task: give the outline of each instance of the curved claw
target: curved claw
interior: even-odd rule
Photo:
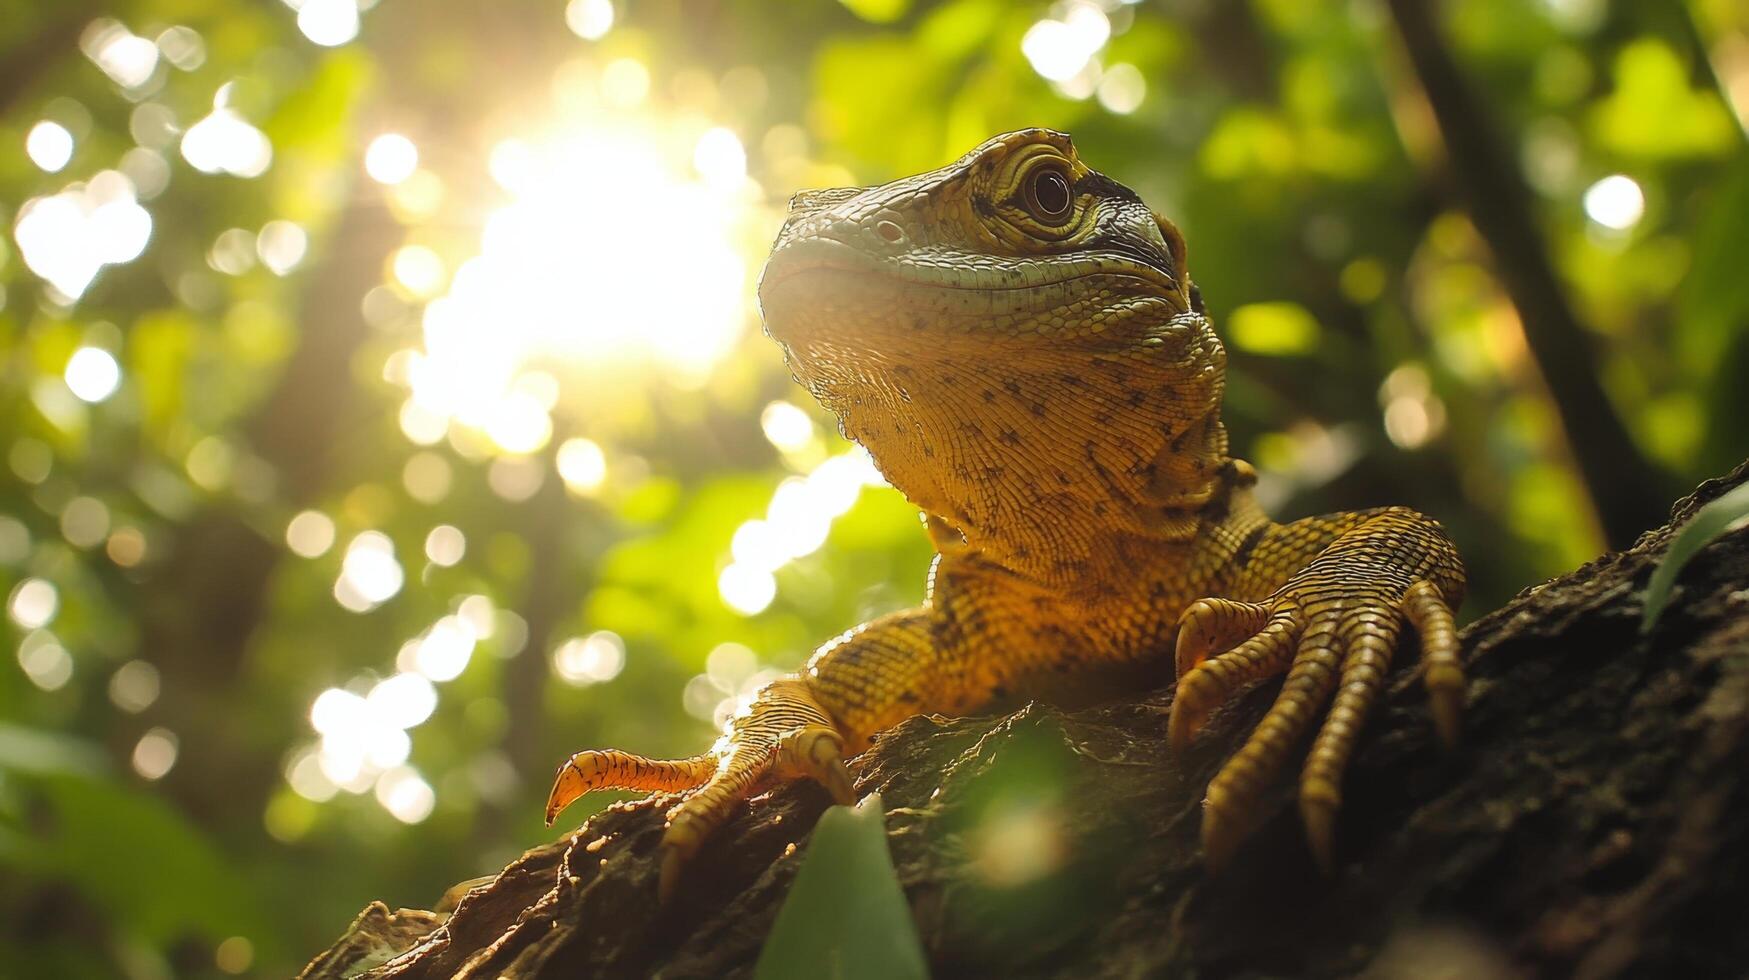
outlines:
[[[1215,653],[1227,651],[1262,629],[1269,617],[1270,609],[1265,605],[1209,596],[1191,603],[1180,616],[1175,652],[1175,676],[1181,679]]]
[[[1301,631],[1300,619],[1291,607],[1278,612],[1256,631],[1228,652],[1202,663],[1180,679],[1168,722],[1168,743],[1175,752],[1184,749],[1213,710],[1244,685],[1280,673],[1292,659],[1295,643]]]
[[[1405,594],[1403,604],[1404,612],[1420,637],[1424,667],[1424,682],[1436,731],[1446,748],[1455,748],[1459,739],[1465,686],[1453,613],[1440,591],[1432,582],[1424,580],[1413,584]]]
[[[1338,802],[1318,795],[1310,795],[1302,788],[1300,808],[1309,846],[1315,861],[1322,872],[1327,875],[1334,869],[1334,831]]]
[[[660,849],[662,856],[658,884],[658,903],[666,906],[673,898],[683,868],[688,856],[681,847],[664,843]]]
[[[783,734],[778,741],[774,768],[779,775],[812,778],[824,786],[838,804],[853,805],[856,801],[853,780],[843,760],[844,741],[841,735],[833,729],[815,725],[795,729]]]

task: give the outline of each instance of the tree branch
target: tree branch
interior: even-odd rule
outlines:
[[[909,719],[855,761],[859,793],[881,792],[887,804],[888,843],[937,976],[1347,976],[1370,968],[1387,977],[1447,973],[1472,976],[1737,975],[1749,958],[1749,781],[1749,599],[1749,533],[1736,532],[1696,555],[1684,569],[1676,599],[1649,637],[1637,633],[1641,591],[1680,522],[1749,475],[1749,463],[1676,504],[1672,525],[1521,596],[1463,632],[1470,689],[1462,747],[1447,754],[1433,736],[1418,675],[1404,670],[1371,720],[1345,782],[1335,873],[1325,877],[1311,865],[1285,773],[1256,834],[1220,875],[1202,868],[1198,838],[1200,802],[1207,780],[1263,713],[1277,688],[1267,684],[1217,716],[1189,752],[1172,754],[1164,740],[1171,689],[1077,712],[1033,705],[1001,717]],[[689,867],[680,898],[664,908],[654,898],[666,799],[617,805],[560,839],[534,849],[436,915],[370,905],[344,938],[305,969],[304,977],[446,978],[749,975],[827,797],[808,783],[760,797],[719,832]]]

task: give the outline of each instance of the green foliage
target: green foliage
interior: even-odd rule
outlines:
[[[1665,608],[1682,569],[1695,554],[1720,537],[1749,523],[1749,486],[1739,486],[1700,508],[1671,540],[1665,555],[1649,581],[1644,595],[1641,628],[1641,634],[1650,634]]]
[[[898,980],[928,977],[926,962],[910,909],[896,876],[886,842],[885,817],[879,793],[864,798],[856,807],[834,806],[824,813],[812,833],[803,861],[760,955],[754,975],[762,980],[798,980],[815,977],[836,980]]]

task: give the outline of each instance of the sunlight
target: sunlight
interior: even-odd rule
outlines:
[[[750,264],[739,233],[759,199],[758,188],[747,179],[745,146],[731,130],[644,111],[634,114],[593,107],[546,140],[513,137],[498,142],[489,154],[489,172],[509,198],[483,222],[478,253],[456,265],[445,286],[441,258],[417,245],[401,250],[392,266],[396,279],[414,296],[434,295],[423,312],[423,350],[401,354],[396,374],[411,391],[402,426],[413,441],[426,443],[457,426],[483,435],[496,450],[513,455],[536,452],[551,439],[556,392],[531,392],[525,381],[539,363],[562,367],[566,376],[615,379],[651,371],[684,386],[697,386],[742,336]],[[602,70],[595,95],[607,104],[634,105],[644,99],[650,80],[642,64],[622,57]],[[597,480],[572,478],[566,482],[582,489]],[[593,475],[598,464],[572,466]]]

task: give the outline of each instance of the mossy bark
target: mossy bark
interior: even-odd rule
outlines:
[[[1749,533],[1729,533],[1693,558],[1654,633],[1638,634],[1642,591],[1678,523],[1749,474],[1749,463],[1675,504],[1672,524],[1558,579],[1530,589],[1462,633],[1470,686],[1462,747],[1446,753],[1434,738],[1415,672],[1403,670],[1371,719],[1346,780],[1334,874],[1320,875],[1308,857],[1286,773],[1257,833],[1228,869],[1211,876],[1199,862],[1198,823],[1202,788],[1273,698],[1275,684],[1254,691],[1215,718],[1190,752],[1173,755],[1164,743],[1171,688],[1079,711],[1034,705],[1000,717],[914,718],[888,734],[856,764],[859,791],[884,794],[891,851],[937,976],[1331,976],[1351,974],[1500,976],[1741,975],[1749,965]],[[399,977],[739,976],[749,974],[827,798],[815,785],[792,785],[756,801],[718,834],[690,867],[681,898],[663,908],[654,899],[664,800],[616,806],[468,891],[448,914],[371,907],[305,977]]]

